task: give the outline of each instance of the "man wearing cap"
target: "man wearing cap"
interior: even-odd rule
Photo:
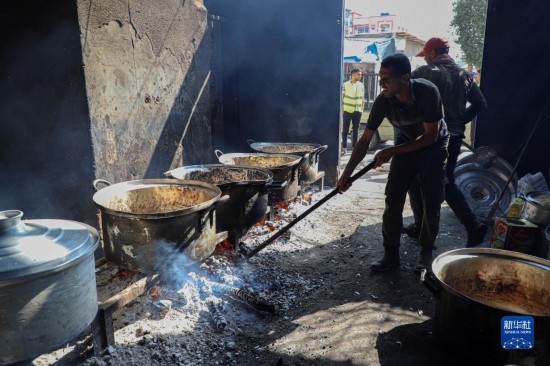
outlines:
[[[488,228],[477,220],[461,191],[455,183],[454,172],[464,136],[465,125],[479,113],[487,109],[487,103],[480,89],[468,72],[459,67],[449,55],[449,43],[442,38],[434,37],[427,41],[423,49],[417,56],[424,57],[427,64],[419,67],[411,73],[411,79],[421,78],[429,80],[438,87],[443,102],[445,119],[450,135],[448,150],[448,158],[446,168],[446,175],[448,182],[445,186],[445,199],[449,206],[465,227],[467,232],[467,247],[472,247],[480,244],[483,240]],[[415,222],[403,228],[404,233],[417,240],[420,234],[423,214],[423,197],[418,184],[413,184],[409,190],[409,197],[414,216]]]

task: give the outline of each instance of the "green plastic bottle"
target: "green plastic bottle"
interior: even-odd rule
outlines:
[[[521,198],[517,197],[515,197],[514,201],[511,203],[507,211],[506,216],[508,218],[518,220],[521,218],[522,211],[524,203],[524,202]]]

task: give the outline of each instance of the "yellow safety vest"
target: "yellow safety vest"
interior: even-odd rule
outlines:
[[[343,109],[345,112],[352,113],[357,111],[359,112],[363,112],[364,96],[364,86],[362,82],[356,81],[357,87],[349,81],[344,83],[343,102]]]

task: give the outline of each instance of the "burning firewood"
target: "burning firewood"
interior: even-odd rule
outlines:
[[[222,284],[216,283],[212,283],[211,286],[212,290],[217,294],[226,294],[238,300],[244,301],[256,309],[260,311],[272,313],[276,313],[277,310],[275,305],[266,303],[259,300],[257,295],[251,292],[238,288]]]
[[[249,304],[257,310],[274,314],[278,311],[276,305],[266,303],[260,300],[255,292],[248,291],[235,287],[215,282],[210,281],[206,279],[195,276],[195,279],[201,283],[200,289],[203,294],[209,296],[211,293],[215,296],[227,295],[231,297]]]
[[[234,288],[230,288],[227,293],[231,296],[238,299],[246,302],[252,306],[256,309],[260,311],[268,312],[272,314],[276,313],[276,306],[274,305],[265,303],[261,301],[254,295],[241,289]]]
[[[218,308],[215,302],[211,300],[207,300],[207,306],[212,318],[214,325],[218,330],[222,330],[227,326],[227,322],[225,318],[221,312]]]

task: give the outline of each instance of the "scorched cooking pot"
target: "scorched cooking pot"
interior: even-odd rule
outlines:
[[[272,184],[273,173],[265,169],[241,166],[228,166],[221,164],[211,164],[207,165],[200,165],[184,166],[165,172],[165,176],[178,179],[203,181],[218,186],[223,194],[229,196],[228,201],[216,210],[216,223],[218,231],[228,231],[230,241],[234,243],[238,239],[255,224],[261,221],[266,215],[268,204],[268,187]]]
[[[535,191],[526,194],[523,196],[519,195],[525,202],[522,213],[522,217],[531,222],[538,225],[543,226],[550,226],[550,191]]]
[[[211,255],[218,241],[224,240],[215,231],[215,208],[227,200],[227,196],[221,197],[221,190],[213,184],[197,181],[183,181],[172,179],[144,179],[111,184],[103,180],[95,180],[92,185],[97,191],[92,198],[100,211],[100,224],[106,259],[120,267],[138,270],[145,273],[162,273],[176,259],[175,252],[184,252],[193,261],[201,261]],[[99,189],[100,184],[109,185],[103,189]],[[179,255],[178,262],[182,259]]]
[[[65,220],[42,219],[38,220],[21,220],[23,213],[17,210],[0,211],[0,364],[9,364],[29,360],[58,348],[75,338],[91,324],[97,312],[97,294],[95,273],[94,250],[98,247],[99,236],[96,230],[86,224]]]
[[[240,153],[223,154],[220,150],[215,150],[215,153],[221,163],[225,165],[238,166],[244,166],[267,169],[273,173],[273,181],[278,185],[268,189],[269,190],[268,201],[269,205],[274,205],[278,203],[288,201],[296,197],[298,193],[298,172],[302,164],[306,161],[307,157],[301,157],[297,155],[285,154]]]
[[[301,143],[282,143],[256,142],[250,139],[246,141],[252,149],[261,153],[276,154],[292,154],[301,156],[306,158],[299,171],[299,184],[304,185],[310,184],[318,180],[318,173],[319,155],[327,149],[328,145],[311,144]]]
[[[475,364],[491,365],[524,364],[529,360],[535,365],[550,365],[550,261],[521,253],[496,249],[457,249],[438,256],[432,263],[432,272],[423,271],[421,278],[425,286],[434,294],[435,300],[434,332],[436,339],[450,350],[467,357],[474,357]],[[517,316],[528,315],[534,318],[534,347],[530,349],[511,350],[503,348],[501,342],[501,321],[503,316]]]

